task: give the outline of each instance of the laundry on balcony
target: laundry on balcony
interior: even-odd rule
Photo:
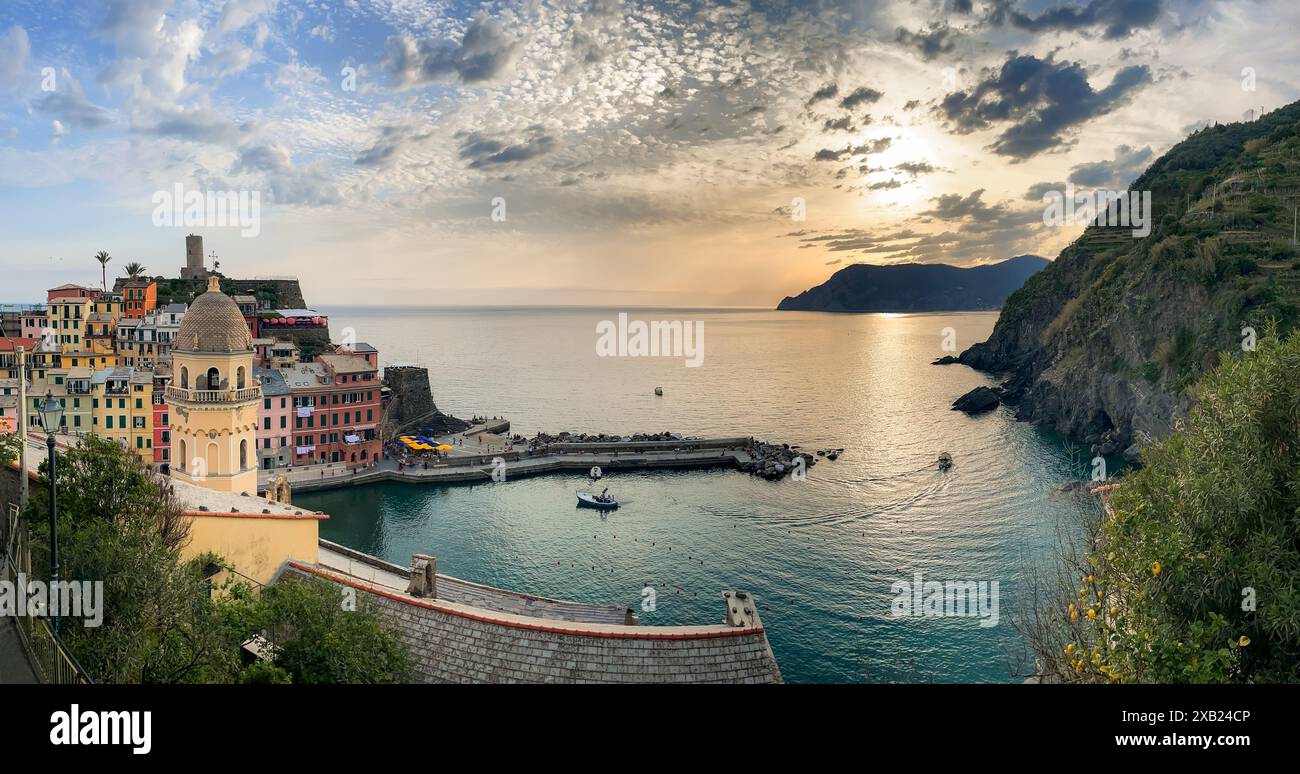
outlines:
[[[316,407],[308,405],[309,406],[300,406],[296,407],[297,413],[297,417],[302,418],[311,417]]]
[[[309,454],[317,448],[313,445],[311,446],[299,446],[295,448],[296,455],[304,455]]]
[[[356,434],[348,434],[344,436],[345,443],[350,444],[357,444],[361,442],[361,437]]]

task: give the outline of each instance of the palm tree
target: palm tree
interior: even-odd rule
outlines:
[[[137,262],[132,262],[125,265],[123,268],[130,280],[135,280],[141,275],[145,273],[146,269],[147,268]]]
[[[106,265],[111,259],[111,255],[106,251],[102,250],[95,254],[94,258],[101,264],[102,284],[104,290],[106,293]]]

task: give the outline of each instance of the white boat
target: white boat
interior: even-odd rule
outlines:
[[[941,452],[938,457],[938,466],[941,470],[951,467],[953,463],[953,457],[947,452]]]
[[[578,505],[581,507],[589,507],[601,509],[618,509],[619,503],[612,497],[598,495],[585,491],[577,491]]]

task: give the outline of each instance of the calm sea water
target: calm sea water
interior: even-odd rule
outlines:
[[[1042,431],[1014,420],[1006,408],[973,418],[948,409],[955,397],[993,379],[960,366],[934,367],[945,327],[954,328],[960,349],[988,337],[996,313],[933,315],[839,315],[741,310],[632,310],[632,319],[704,321],[705,360],[699,368],[685,368],[681,358],[596,358],[596,324],[616,317],[618,309],[327,308],[336,338],[352,327],[358,339],[377,346],[385,363],[426,365],[439,408],[452,413],[507,416],[518,433],[567,430],[618,433],[667,430],[702,435],[748,435],[815,448],[844,447],[842,458],[813,466],[806,481],[766,482],[735,471],[611,473],[603,481],[626,505],[608,516],[575,508],[574,491],[587,485],[585,475],[551,476],[480,485],[426,486],[394,483],[297,496],[296,502],[331,514],[321,536],[405,565],[415,552],[437,555],[439,571],[477,582],[554,597],[641,607],[643,588],[655,587],[656,611],[640,613],[644,624],[721,622],[723,589],[753,591],[784,677],[791,682],[973,682],[1013,680],[1008,658],[1021,647],[1009,618],[1025,594],[1027,575],[1051,556],[1060,525],[1076,524],[1079,510],[1096,506],[1056,490],[1061,483],[1087,475],[1087,454]],[[975,618],[890,618],[891,584],[919,572],[928,580],[999,581],[1000,624],[982,629]],[[957,461],[947,473],[937,472],[933,460],[944,449]]]

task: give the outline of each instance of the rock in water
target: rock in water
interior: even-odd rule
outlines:
[[[958,356],[947,355],[930,362],[934,365],[943,365],[956,364],[961,362]]]
[[[992,388],[986,386],[982,386],[974,389],[957,399],[952,406],[952,410],[959,410],[969,414],[974,414],[993,409],[1000,404],[1000,394]]]

